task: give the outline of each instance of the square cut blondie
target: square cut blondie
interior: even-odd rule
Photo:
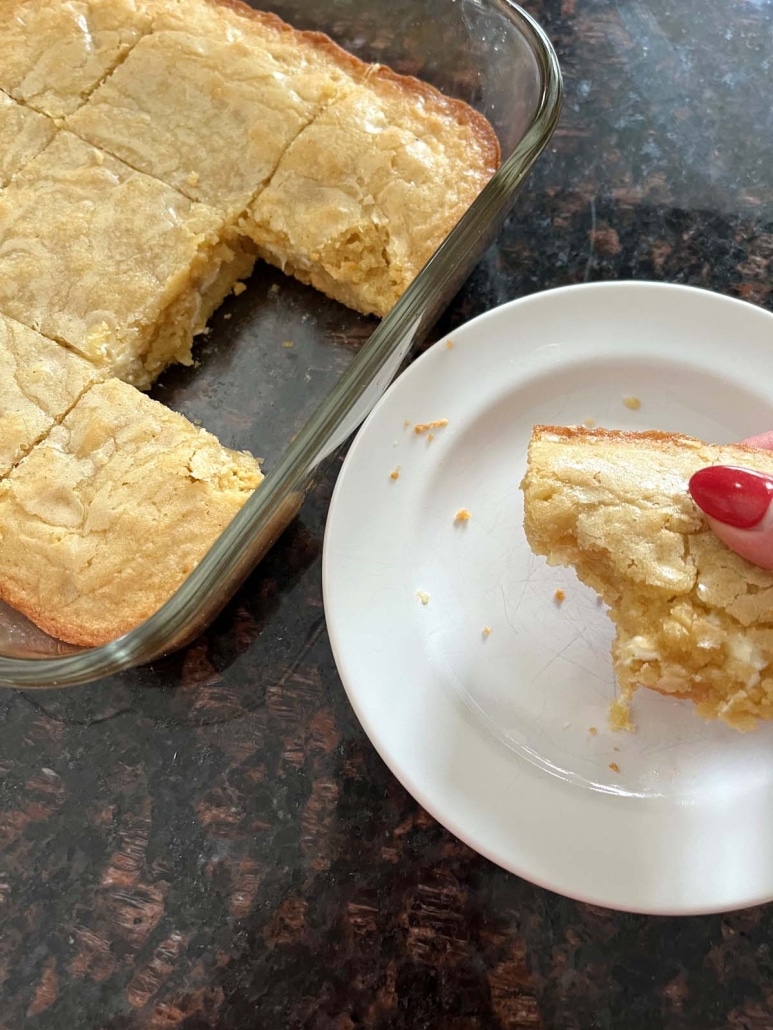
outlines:
[[[76,644],[96,646],[120,636],[150,616],[174,593],[264,478],[251,455],[226,450],[213,436],[124,383],[111,379],[89,389],[65,418],[0,484],[0,597],[53,636]]]
[[[144,0],[0,0],[0,88],[36,110],[57,118],[75,110],[107,74],[115,67],[152,23]]]
[[[56,126],[52,120],[18,103],[0,91],[0,189],[4,186],[50,142],[56,132]]]
[[[286,150],[267,188],[252,203],[242,226],[268,261],[352,308],[381,316],[388,312],[478,194],[498,166],[498,143],[489,123],[466,105],[448,98],[423,83],[381,69],[321,113]]]
[[[254,195],[267,184],[285,149],[319,111],[355,83],[348,71],[365,67],[323,38],[297,32],[270,16],[245,8],[247,15],[223,4],[212,5],[203,0],[191,0],[181,4],[168,4],[157,14],[155,33],[142,39],[121,65],[68,122],[70,130],[136,168],[171,185],[190,198],[210,204],[231,217],[240,215]]]
[[[74,405],[83,393],[100,378],[97,369],[82,358],[13,320],[0,315],[0,477],[5,475]]]
[[[250,273],[255,257],[240,239],[228,238],[221,216],[210,207],[192,202],[176,190],[127,166],[67,132],[61,132],[0,194],[0,311],[58,341],[66,343],[94,362],[103,371],[145,389],[172,360],[190,364],[192,339],[236,281]]]
[[[694,701],[701,716],[720,719],[742,730],[752,727],[758,719],[773,719],[773,573],[757,567],[734,554],[715,536],[688,493],[689,478],[701,468],[717,464],[740,466],[773,475],[773,453],[740,445],[709,445],[691,437],[655,432],[632,433],[575,427],[534,426],[525,477],[523,481],[526,535],[533,551],[547,556],[549,564],[573,566],[580,580],[596,590],[607,604],[617,632],[612,651],[615,672],[623,694],[611,711],[613,725],[627,727],[627,703],[638,686]]]

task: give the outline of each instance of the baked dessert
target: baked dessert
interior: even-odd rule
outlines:
[[[263,477],[254,458],[226,451],[214,438],[140,394],[170,362],[191,363],[191,341],[236,282],[248,275],[258,254],[360,311],[385,315],[493,173],[500,157],[494,132],[483,117],[425,84],[356,59],[318,33],[301,32],[236,0],[0,0],[0,596],[48,632],[74,643],[91,646],[115,638],[148,617],[170,597]]]
[[[131,387],[114,379],[91,386],[62,421],[0,483],[0,597],[50,634],[75,644],[97,645],[116,638],[154,613],[179,587],[263,479],[257,462],[249,455],[226,450],[213,436]]]
[[[270,182],[251,205],[243,226],[265,259],[344,304],[362,312],[382,316],[388,312],[496,170],[499,158],[498,144],[488,122],[465,105],[443,96],[424,84],[378,68],[360,85],[329,106],[303,131],[284,154]]]
[[[58,118],[75,110],[100,82],[115,67],[152,23],[144,0],[0,0],[0,88],[34,109]]]
[[[237,280],[249,274],[255,258],[248,245],[229,234],[216,210],[192,202],[174,189],[129,167],[67,132],[61,132],[0,194],[0,311],[85,355],[107,375],[113,375],[144,389],[171,360],[190,364],[192,339]]]
[[[0,188],[6,186],[9,181],[44,148],[56,132],[56,126],[52,120],[14,101],[4,93],[0,92]]]
[[[140,40],[126,59],[67,123],[73,132],[140,170],[164,180],[189,197],[217,207],[228,219],[239,219],[239,230],[254,240],[264,258],[343,303],[365,313],[386,314],[493,174],[499,162],[499,144],[489,123],[465,104],[451,100],[426,84],[374,65],[367,66],[318,33],[298,32],[275,18],[239,3],[214,0],[170,0],[153,7],[153,32]]]
[[[701,716],[720,719],[740,729],[750,729],[758,719],[773,719],[773,574],[740,559],[718,540],[688,494],[688,480],[700,468],[721,463],[773,474],[773,453],[739,445],[713,446],[690,437],[656,432],[632,433],[594,429],[535,426],[529,449],[527,471],[523,483],[526,534],[532,550],[547,557],[550,564],[572,565],[580,579],[600,594],[616,627],[612,659],[622,695],[613,712],[613,723],[626,725],[626,704],[638,686],[693,700]]]
[[[0,315],[0,476],[4,476],[75,404],[82,394],[100,378],[96,368],[82,358],[9,318]]]
[[[72,131],[135,167],[172,185],[190,198],[210,204],[234,219],[271,178],[283,151],[322,109],[355,84],[352,76],[365,66],[320,35],[297,32],[274,17],[243,7],[189,0],[165,6],[156,14],[153,34],[142,39],[131,53],[67,124]]]

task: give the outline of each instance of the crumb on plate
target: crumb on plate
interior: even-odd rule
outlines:
[[[594,726],[590,726],[588,730],[588,733],[592,736],[596,736],[598,732],[597,728]]]
[[[484,625],[481,632],[484,638],[488,638],[491,634],[492,631],[490,626]]]
[[[410,427],[411,423],[410,419],[405,418],[403,425],[405,428]]]
[[[613,700],[610,706],[608,718],[609,726],[612,731],[624,730],[630,732],[634,732],[636,728],[630,717],[630,705],[631,697],[622,693],[621,695]]]
[[[429,594],[419,589],[416,594],[422,605],[426,606],[429,602],[430,598]]]
[[[268,293],[274,295],[278,294],[280,288],[278,284],[275,283],[270,286]]]
[[[613,762],[609,764],[609,769],[614,772],[619,774],[620,772],[620,768],[617,763]]]
[[[450,339],[446,341],[445,346],[447,350],[453,349],[454,345],[452,340]]]
[[[559,607],[564,601],[566,596],[564,590],[559,588],[554,591],[554,600]]]
[[[448,425],[448,418],[442,418],[423,423],[419,423],[414,426],[414,432],[418,435],[429,431],[433,429],[444,427]]]
[[[401,466],[396,466],[394,470],[390,474],[389,478],[393,481],[395,481],[399,478],[401,470]]]
[[[597,424],[595,418],[590,417],[583,419],[583,425],[588,428],[594,428]]]
[[[454,517],[454,522],[459,523],[463,523],[469,521],[471,517],[471,513],[468,509],[463,507],[459,509],[456,513]]]
[[[624,405],[631,410],[636,410],[640,409],[641,405],[641,401],[638,397],[634,396],[624,396],[622,399]]]
[[[224,320],[230,320],[232,317],[232,313],[228,312],[225,312],[223,316]]]

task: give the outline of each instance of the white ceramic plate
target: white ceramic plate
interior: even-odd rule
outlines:
[[[604,906],[651,913],[692,913],[730,909],[773,898],[773,725],[746,735],[696,718],[689,704],[640,690],[635,701],[636,734],[611,733],[606,715],[615,690],[609,648],[612,632],[604,610],[568,569],[553,569],[531,554],[523,534],[520,483],[532,424],[574,424],[592,418],[599,426],[678,431],[723,443],[773,428],[773,316],[744,303],[690,288],[644,283],[609,283],[558,289],[504,305],[465,325],[426,353],[396,381],[362,428],[343,466],[330,509],[324,552],[325,610],[338,670],[360,721],[389,767],[421,804],[451,831],[492,861],[547,888]],[[431,440],[412,431],[413,424],[448,418]],[[472,513],[467,524],[453,521],[462,506]],[[626,408],[624,397],[639,398],[639,410]],[[559,607],[553,596],[560,587],[567,597]]]

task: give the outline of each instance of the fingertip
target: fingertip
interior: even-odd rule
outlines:
[[[773,525],[768,515],[762,525],[753,529],[743,529],[725,524],[706,515],[708,524],[717,537],[729,548],[741,557],[754,564],[766,570],[773,571]]]
[[[747,438],[741,441],[742,445],[753,447],[760,449],[773,450],[773,430],[768,432]]]

